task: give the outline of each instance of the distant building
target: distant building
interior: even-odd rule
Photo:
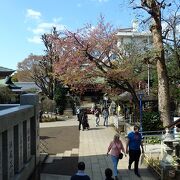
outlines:
[[[119,29],[119,32],[117,34],[118,38],[118,42],[117,44],[119,48],[120,46],[120,49],[123,45],[132,43],[136,45],[141,46],[144,48],[144,47],[148,47],[152,46],[153,42],[152,36],[151,32],[139,32],[138,29],[138,22],[136,21],[133,22],[133,27],[129,28],[125,28]]]
[[[131,28],[125,28],[119,29],[119,32],[117,33],[118,39],[117,45],[122,51],[126,56],[126,49],[123,47],[126,45],[131,44],[138,48],[140,52],[147,51],[147,50],[152,48],[153,44],[153,40],[152,33],[149,31],[144,32],[140,32],[138,28],[138,21],[136,20],[134,20]],[[138,86],[137,89],[145,89],[148,95],[149,95],[150,83],[150,66],[151,65],[147,64],[147,80],[146,82],[140,81],[137,86]]]
[[[0,66],[0,79],[2,79],[6,78],[6,77],[11,75],[11,74],[15,72],[15,70],[14,70]]]
[[[18,92],[22,88],[18,86],[17,86],[12,82],[11,78],[11,74],[15,72],[15,70],[14,70],[0,66],[0,85],[6,86],[13,91],[14,90],[18,90]]]
[[[36,82],[15,82],[14,84],[17,86],[21,87],[21,90],[24,91],[24,92],[33,90],[37,92],[41,92],[41,89],[34,83]]]
[[[10,89],[14,92],[18,93],[19,94],[30,91],[39,92],[41,92],[41,89],[34,83],[36,82],[12,82],[11,75],[16,71],[14,70],[0,66],[0,83],[1,85],[9,87],[9,89]]]

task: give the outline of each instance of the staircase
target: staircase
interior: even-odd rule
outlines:
[[[47,159],[44,163],[53,163],[54,160],[60,160],[64,158],[65,157],[69,157],[78,156],[79,152],[79,149],[78,148],[74,148],[71,150],[67,150],[63,153],[59,153],[54,155],[49,155]]]
[[[48,155],[48,156],[44,163],[43,164],[41,174],[41,179],[46,180],[54,180],[52,179],[59,180],[64,180],[68,179],[69,180],[71,175],[75,173],[77,166],[79,151],[79,149],[78,148],[74,148],[71,150],[67,150],[63,152],[65,153],[60,153]],[[71,164],[71,166],[67,166],[70,164]]]

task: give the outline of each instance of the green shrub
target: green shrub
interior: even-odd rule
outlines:
[[[10,103],[12,99],[15,99],[15,95],[14,94],[8,87],[0,85],[0,104]]]
[[[40,103],[42,103],[41,106],[41,110],[44,112],[55,112],[56,104],[54,100],[51,100],[46,97],[47,98],[43,99],[44,100]]]
[[[156,137],[150,136],[152,137],[148,137],[146,141],[147,141],[148,144],[160,144],[161,142],[161,141],[160,137]]]
[[[63,114],[63,112],[65,108],[66,100],[66,96],[65,96],[67,92],[67,90],[60,85],[57,85],[57,87],[55,89],[54,99],[56,103],[59,113],[59,114]]]
[[[158,112],[143,112],[142,125],[143,131],[155,131],[162,130],[163,128],[163,124],[160,119],[160,116]]]

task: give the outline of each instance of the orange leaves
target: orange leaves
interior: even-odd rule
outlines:
[[[114,29],[109,23],[105,23],[104,18],[101,16],[97,26],[93,27],[89,24],[83,28],[77,30],[76,32],[66,31],[58,36],[58,39],[55,34],[54,39],[51,35],[51,42],[53,49],[54,54],[58,55],[58,61],[55,61],[53,65],[55,72],[60,80],[65,84],[75,90],[83,91],[88,88],[96,88],[98,89],[104,86],[109,86],[109,81],[114,81],[117,87],[118,82],[128,81],[132,81],[133,77],[133,73],[132,64],[128,61],[120,59],[121,53],[120,49],[117,48],[117,44],[118,38],[116,34],[118,30]],[[103,81],[99,81],[100,78]],[[116,89],[115,85],[113,88]]]
[[[127,65],[128,66],[122,67],[124,66],[117,66],[116,68],[108,70],[107,74],[108,78],[110,78],[114,80],[118,80],[116,81],[121,80],[121,81],[124,80],[128,80],[132,79],[133,73],[131,67]]]

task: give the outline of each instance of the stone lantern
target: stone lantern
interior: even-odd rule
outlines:
[[[173,157],[175,154],[175,147],[179,144],[179,140],[174,139],[173,135],[169,133],[169,129],[166,129],[166,132],[164,136],[163,134],[162,140],[163,138],[164,148],[165,146],[164,151],[165,152],[163,157],[160,163],[160,164],[162,171],[162,175],[161,179],[163,180],[167,180],[176,178],[176,172],[175,168],[173,164],[174,163],[174,159]]]
[[[70,102],[72,97],[71,96],[69,92],[69,90],[66,95],[66,104],[64,112],[64,115],[68,116],[72,116],[73,114],[73,110],[71,106],[71,102]]]

